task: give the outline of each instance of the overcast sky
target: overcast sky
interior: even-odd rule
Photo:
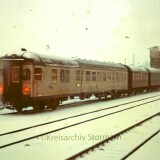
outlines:
[[[133,63],[133,53],[135,57],[136,64],[142,64],[149,59],[149,52],[148,48],[154,46],[159,45],[160,33],[160,0],[0,0],[0,55],[10,52],[17,51],[21,48],[27,48],[29,51],[40,52],[68,57],[77,57],[102,61],[108,61],[125,63],[125,57],[128,65]]]

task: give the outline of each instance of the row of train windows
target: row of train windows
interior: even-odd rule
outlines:
[[[118,72],[114,73],[114,75],[110,72],[96,72],[86,71],[84,76],[84,71],[76,70],[76,76],[75,80],[78,81],[82,80],[83,81],[112,81],[110,80],[119,81],[125,81],[127,80],[126,75],[126,73],[120,73]],[[70,78],[70,71],[68,70],[60,70],[60,81],[63,82],[69,82]],[[133,75],[133,79],[136,80],[148,80],[148,75],[144,73],[134,73]],[[12,81],[19,81],[19,67],[13,67],[12,70]],[[42,68],[34,68],[34,80],[42,80]],[[24,80],[30,80],[31,76],[31,72],[30,69],[23,69],[23,75],[22,73],[23,79]],[[52,69],[51,72],[51,79],[53,83],[56,83],[57,81],[58,73],[57,69]],[[160,75],[155,74],[153,75],[152,76],[152,80],[160,80]]]
[[[84,72],[79,70],[76,70],[76,75],[75,80],[78,81],[82,80],[83,81],[112,81],[110,80],[119,81],[125,81],[127,80],[126,75],[126,73],[120,73],[116,72],[114,75],[110,72],[96,72],[86,71],[84,76]],[[70,78],[70,71],[68,70],[60,70],[60,81],[63,82],[69,82]],[[42,80],[42,68],[35,68],[34,71],[34,80]],[[57,69],[52,69],[51,72],[51,79],[53,83],[56,83],[57,81],[58,73]],[[24,71],[23,69],[23,79],[25,80],[29,80],[31,74],[29,69],[25,69]]]
[[[152,75],[152,80],[160,80],[160,75],[156,74]]]
[[[133,80],[148,80],[148,75],[144,73],[133,73]]]
[[[60,81],[63,82],[69,82],[69,77],[70,79],[69,74],[69,70],[61,70],[60,73]],[[42,80],[42,68],[35,68],[34,71],[34,79],[37,80]],[[57,69],[52,69],[51,72],[51,81],[54,83],[58,82],[57,81],[58,73]]]
[[[114,81],[118,81],[117,82],[121,81],[125,81],[127,80],[126,73],[121,73],[117,72],[113,74],[112,72],[96,72],[86,71],[85,75],[84,77],[84,73],[82,70],[82,81],[112,81],[110,80]],[[79,79],[80,81],[80,76],[79,75],[77,76],[76,77],[77,82]]]

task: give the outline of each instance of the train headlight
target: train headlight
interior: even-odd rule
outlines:
[[[0,95],[4,94],[3,93],[3,85],[0,84]]]
[[[30,88],[28,87],[24,87],[23,89],[23,93],[29,95],[30,93]]]

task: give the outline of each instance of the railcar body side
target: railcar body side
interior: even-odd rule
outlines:
[[[160,88],[160,69],[152,68],[147,68],[149,72],[149,89],[154,90],[158,90],[156,89]]]
[[[134,66],[130,66],[124,65],[127,67],[128,71],[128,92],[131,93],[141,92],[145,90],[148,90],[149,82],[149,73],[147,69],[143,67]]]
[[[80,85],[76,84],[75,73],[79,66],[77,62],[75,61],[53,57],[55,58],[49,58],[37,55],[36,53],[25,52],[19,55],[15,54],[11,55],[7,55],[2,58],[3,62],[5,66],[5,81],[4,85],[5,87],[4,98],[5,102],[11,102],[12,105],[16,107],[16,109],[20,111],[24,107],[28,107],[26,106],[31,105],[36,108],[41,107],[39,108],[43,109],[45,105],[56,107],[60,100],[68,99],[68,96],[75,95],[79,94],[81,90]]]
[[[128,88],[128,82],[127,84],[128,78],[127,69],[123,65],[119,64],[106,63],[83,60],[76,60],[79,64],[81,68],[83,75],[84,75],[82,81],[82,93],[85,97],[88,93],[88,98],[90,94],[94,94],[96,96],[100,98],[102,97],[106,97],[108,95],[116,95],[124,93],[126,93]]]

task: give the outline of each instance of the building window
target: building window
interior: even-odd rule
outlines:
[[[34,80],[42,80],[42,68],[34,68]]]
[[[51,76],[52,83],[56,83],[57,81],[57,69],[52,69]]]

